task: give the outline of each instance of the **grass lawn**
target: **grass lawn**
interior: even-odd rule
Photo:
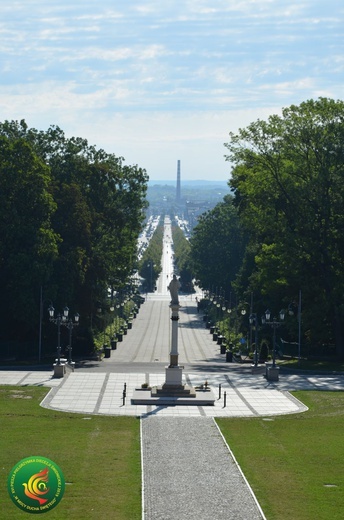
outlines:
[[[9,520],[28,519],[28,513],[21,511],[12,503],[7,490],[7,480],[12,467],[23,458],[39,455],[53,460],[62,470],[66,483],[65,495],[59,505],[45,514],[48,518],[58,520],[65,518],[75,520],[94,519],[141,520],[141,481],[139,420],[131,417],[111,417],[64,413],[41,408],[39,404],[48,390],[36,387],[0,386],[0,442],[1,454],[0,517]],[[342,520],[344,508],[344,444],[343,440],[344,422],[344,392],[305,391],[293,393],[311,409],[303,414],[260,418],[216,419],[221,429],[252,487],[268,520]]]
[[[65,492],[62,500],[58,505],[43,516],[55,519],[67,518],[73,520],[98,519],[135,520],[141,519],[141,472],[140,449],[140,420],[132,417],[113,417],[72,414],[44,409],[39,405],[49,389],[36,387],[0,386],[0,470],[1,474],[0,497],[1,510],[0,517],[9,520],[28,519],[30,515],[16,507],[10,499],[7,488],[7,480],[12,467],[23,458],[31,456],[41,456],[49,458],[61,468],[66,482]]]
[[[277,360],[277,364],[282,367],[286,368],[291,369],[296,372],[298,370],[304,370],[315,371],[319,373],[324,372],[344,372],[344,363],[337,361],[319,360],[305,359],[301,359],[300,362],[296,359],[291,359],[285,358],[282,360]]]
[[[309,411],[301,414],[261,418],[217,419],[218,424],[252,488],[268,520],[342,520],[344,516],[344,448],[343,436],[344,428],[344,392],[304,391],[292,393],[309,407]]]

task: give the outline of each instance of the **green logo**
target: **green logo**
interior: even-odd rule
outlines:
[[[15,505],[22,510],[34,514],[38,514],[47,512],[54,508],[62,499],[65,487],[65,483],[63,475],[59,467],[52,461],[44,457],[34,456],[20,460],[12,469],[8,478],[8,491],[11,498]]]

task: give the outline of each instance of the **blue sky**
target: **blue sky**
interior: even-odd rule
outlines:
[[[179,0],[3,0],[0,5],[0,120],[25,119],[30,127],[45,131],[51,124],[60,126],[68,137],[75,136],[86,138],[90,144],[125,158],[127,164],[137,164],[146,170],[151,179],[175,179],[177,169],[177,159],[181,160],[182,179],[204,179],[229,180],[231,165],[223,159],[226,152],[223,143],[228,141],[228,133],[259,119],[266,119],[271,113],[279,113],[283,107],[321,96],[343,99],[344,71],[344,4],[342,0]]]

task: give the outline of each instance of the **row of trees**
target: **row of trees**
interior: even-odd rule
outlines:
[[[175,264],[178,270],[179,280],[181,284],[180,288],[182,292],[190,293],[194,291],[193,286],[192,279],[193,277],[189,259],[191,248],[190,244],[180,227],[176,223],[172,223],[172,236],[174,252],[174,258]]]
[[[262,314],[267,307],[276,315],[281,307],[298,306],[298,294],[302,291],[302,320],[303,340],[312,345],[335,345],[338,356],[344,357],[343,335],[344,319],[344,265],[344,102],[321,98],[283,109],[281,116],[273,115],[266,121],[259,120],[230,135],[227,160],[233,165],[230,183],[235,198],[228,197],[212,211],[202,217],[194,232],[191,256],[196,277],[203,288],[223,291],[226,300],[233,291],[237,301],[249,301],[254,294],[254,311]]]
[[[139,263],[139,275],[143,278],[142,289],[148,292],[155,290],[157,280],[161,273],[162,268],[161,261],[163,250],[163,236],[164,232],[163,215],[159,224],[155,230],[149,242],[148,246],[144,252]],[[181,290],[187,292],[192,292],[192,273],[190,265],[190,245],[183,232],[174,222],[172,225],[172,235],[174,254],[174,260],[178,273],[181,284]],[[173,216],[171,216],[173,221]]]
[[[37,337],[41,289],[43,294],[45,308],[51,300],[58,311],[67,304],[74,311],[78,311],[84,326],[90,326],[95,308],[106,299],[109,286],[114,291],[123,289],[137,263],[137,239],[142,227],[146,205],[147,175],[140,167],[124,165],[124,159],[89,145],[86,140],[78,137],[67,138],[61,129],[54,126],[43,132],[28,127],[25,121],[5,121],[0,126],[0,285],[1,290],[0,311],[2,322],[0,340],[25,340]]]
[[[237,209],[234,205],[232,195],[227,195],[222,202],[218,204],[211,210],[200,216],[198,225],[194,228],[190,242],[191,250],[190,254],[193,271],[199,285],[215,294],[222,293],[228,301],[233,290],[233,284],[242,265],[243,259],[248,238],[240,222]]]
[[[139,275],[143,278],[142,289],[146,292],[154,292],[157,280],[161,272],[161,260],[163,248],[163,238],[164,228],[163,223],[162,220],[156,228],[149,242],[147,249],[145,250],[139,263]]]

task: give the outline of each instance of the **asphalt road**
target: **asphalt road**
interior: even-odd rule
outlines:
[[[163,372],[165,367],[169,362],[169,355],[171,347],[171,313],[168,296],[149,294],[147,300],[141,307],[137,316],[133,321],[133,326],[123,337],[123,341],[117,343],[117,349],[111,351],[111,357],[98,362],[94,361],[87,361],[77,364],[77,370],[88,370],[91,366],[93,371],[110,372]],[[203,320],[203,315],[197,313],[197,305],[194,297],[181,295],[178,326],[178,342],[179,364],[192,371],[228,371],[229,366],[225,361],[225,356],[220,353],[220,346],[212,340],[212,336],[207,329]]]

